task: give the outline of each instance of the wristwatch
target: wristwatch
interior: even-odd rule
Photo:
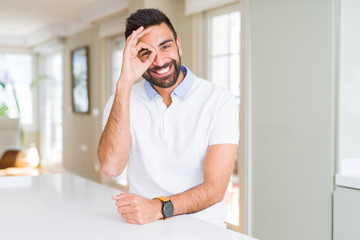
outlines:
[[[169,218],[173,215],[174,209],[174,207],[170,199],[166,197],[157,197],[153,199],[159,199],[162,203],[162,210],[163,218],[160,219],[165,220]]]

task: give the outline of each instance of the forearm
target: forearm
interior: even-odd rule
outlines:
[[[140,78],[152,63],[156,55],[156,51],[149,45],[138,41],[141,37],[150,32],[150,28],[144,30],[144,27],[140,27],[127,38],[124,50],[122,66],[120,76],[117,85],[115,99],[106,125],[100,140],[98,150],[98,154],[101,164],[102,171],[106,174],[112,176],[118,176],[124,169],[128,159],[128,154],[131,146],[130,123],[130,97],[131,89],[135,81]],[[138,52],[143,48],[147,49],[151,52],[147,59],[145,59],[143,63],[138,57]]]
[[[205,182],[184,192],[176,195],[170,196],[170,200],[171,200],[174,206],[174,215],[179,215],[183,214],[194,213],[205,209],[219,202],[223,199],[226,189],[226,185],[220,185],[219,183],[211,182]]]
[[[204,164],[204,182],[182,193],[171,196],[170,198],[174,206],[174,215],[178,215],[197,212],[205,209],[221,201],[224,197],[232,172],[235,160],[237,149],[237,145],[233,144],[220,144],[211,146],[208,148]]]
[[[102,170],[106,175],[113,176],[120,175],[126,166],[129,152],[131,146],[130,123],[130,109],[129,111],[131,86],[121,86],[118,84],[117,90],[112,108],[106,125],[101,137],[98,149],[98,154]]]

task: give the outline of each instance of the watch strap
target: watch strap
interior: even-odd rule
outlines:
[[[163,202],[166,202],[171,200],[169,198],[160,196],[161,197],[157,197],[153,199],[158,199]]]
[[[160,219],[165,220],[166,220],[170,218],[171,217],[166,218],[164,212],[163,213],[164,204],[167,202],[171,202],[169,198],[161,196],[160,197],[156,197],[152,199],[157,199],[161,201],[162,203],[162,211],[163,217]]]

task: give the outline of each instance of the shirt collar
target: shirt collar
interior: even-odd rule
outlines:
[[[181,83],[175,88],[171,94],[171,96],[175,95],[176,96],[183,100],[186,96],[190,89],[194,81],[194,74],[186,66],[182,65],[180,70],[184,73],[185,77]],[[144,82],[144,86],[147,94],[151,101],[156,95],[160,95],[157,92],[150,83],[146,80]]]

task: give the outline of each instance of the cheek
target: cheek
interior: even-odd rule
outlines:
[[[180,50],[176,49],[176,51],[172,52],[171,57],[173,59],[179,61],[180,59],[181,54]]]

